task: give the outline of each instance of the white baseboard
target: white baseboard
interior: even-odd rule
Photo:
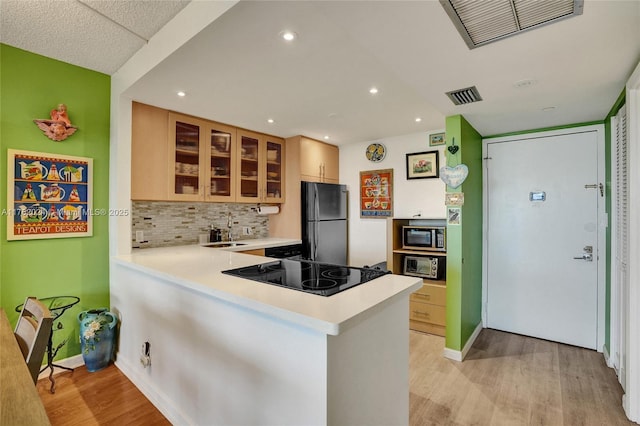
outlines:
[[[160,391],[141,373],[132,365],[121,357],[117,357],[115,364],[118,369],[124,374],[167,419],[171,424],[178,425],[195,424],[191,418],[178,409],[164,393]],[[154,368],[152,366],[147,368]]]
[[[479,322],[474,331],[470,337],[461,351],[457,351],[449,348],[445,348],[443,354],[444,357],[453,360],[462,362],[470,350],[482,329],[483,329],[482,322]]]
[[[74,356],[60,360],[55,360],[54,363],[61,366],[74,369],[84,365],[84,361],[81,354],[79,354]],[[47,369],[41,372],[38,377],[38,380],[49,377],[50,373],[50,369]],[[60,368],[54,367],[53,375],[68,371],[64,369]]]
[[[606,345],[603,345],[603,347],[602,351],[606,364],[609,368],[614,368],[613,361],[611,358],[607,348]]]

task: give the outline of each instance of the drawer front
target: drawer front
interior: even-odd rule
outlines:
[[[446,311],[444,306],[440,306],[417,302],[410,301],[410,320],[432,323],[444,326],[446,325]]]
[[[438,285],[424,284],[421,289],[418,290],[411,295],[411,301],[426,303],[442,306],[446,306],[446,287]]]

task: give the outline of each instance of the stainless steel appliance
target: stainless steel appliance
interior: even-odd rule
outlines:
[[[402,226],[402,248],[404,249],[436,251],[446,251],[446,228],[438,226]]]
[[[444,275],[446,258],[444,257],[416,256],[404,256],[404,275],[407,275],[437,280],[442,279]]]
[[[223,271],[223,273],[234,276],[323,296],[329,296],[377,278],[390,272],[374,269],[350,267],[302,260],[282,259],[276,261]]]
[[[315,261],[343,265],[347,265],[347,190],[345,185],[309,182],[301,182],[302,254],[303,258]]]

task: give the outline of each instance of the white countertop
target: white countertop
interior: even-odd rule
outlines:
[[[248,245],[224,248],[213,248],[197,245],[140,249],[129,255],[115,256],[115,263],[174,283],[197,292],[284,320],[304,326],[326,334],[337,335],[348,326],[350,321],[366,311],[399,297],[404,297],[422,287],[422,279],[390,274],[327,297],[222,274],[220,271],[274,261],[271,258],[234,252],[299,243],[299,240],[268,238],[253,240],[240,240]]]
[[[237,246],[222,248],[226,251],[241,251],[277,247],[295,244],[301,244],[301,240],[278,238],[270,238],[238,240],[231,242],[233,243],[242,244]],[[228,241],[221,241],[220,244],[228,243]],[[213,243],[206,243],[201,246],[205,246]]]

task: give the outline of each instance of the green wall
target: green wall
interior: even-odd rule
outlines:
[[[6,241],[7,177],[7,152],[9,148],[93,158],[93,209],[108,209],[110,76],[99,73],[0,44],[0,209],[5,212],[0,219],[0,305],[6,312],[13,325],[18,317],[13,307],[23,302],[26,296],[46,297],[65,295],[79,296],[81,302],[62,316],[63,329],[54,332],[54,346],[68,337],[68,344],[61,349],[56,359],[63,359],[80,353],[76,315],[86,309],[109,306],[108,247],[108,216],[93,216],[93,237],[14,241]],[[55,142],[47,138],[32,121],[36,119],[49,119],[49,111],[60,103],[66,103],[72,124],[80,129],[65,141]]]
[[[464,192],[464,203],[462,207],[460,225],[447,225],[447,272],[446,347],[460,352],[481,320],[482,290],[482,248],[483,206],[482,202],[483,186],[482,151],[482,137],[461,115],[446,117],[446,134],[447,146],[456,145],[460,147],[456,154],[446,153],[447,165],[453,167],[459,164],[466,164],[469,170],[469,175],[460,187],[453,189],[447,186],[447,192]]]

